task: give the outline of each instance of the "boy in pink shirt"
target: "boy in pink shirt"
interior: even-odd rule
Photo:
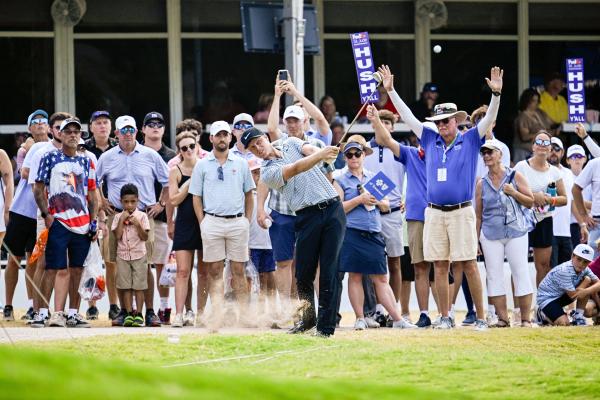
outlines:
[[[116,286],[118,290],[122,292],[123,306],[127,313],[122,326],[132,326],[136,327],[143,326],[144,322],[141,311],[144,303],[144,297],[147,287],[147,273],[146,242],[150,228],[147,214],[137,209],[138,203],[138,188],[132,184],[125,184],[121,189],[120,198],[124,210],[114,217],[111,229],[115,232],[115,236],[118,241],[117,246],[117,275]],[[132,309],[132,300],[135,294],[136,304],[139,309],[134,313]]]

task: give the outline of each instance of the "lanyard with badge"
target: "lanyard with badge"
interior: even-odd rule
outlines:
[[[452,148],[458,137],[458,134],[448,146],[447,145],[446,147],[445,142],[442,147],[443,149],[442,162],[444,166],[437,169],[437,181],[440,182],[446,182],[447,180],[447,169],[445,166],[448,150],[449,152]]]

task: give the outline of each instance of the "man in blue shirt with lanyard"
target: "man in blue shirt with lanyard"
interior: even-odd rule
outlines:
[[[492,96],[487,114],[478,125],[459,135],[457,125],[467,117],[466,112],[457,110],[456,104],[450,103],[439,104],[434,109],[434,116],[426,119],[433,121],[439,129],[438,133],[424,126],[413,114],[394,89],[393,76],[388,66],[384,65],[378,69],[383,77],[383,85],[403,119],[420,140],[426,154],[427,200],[428,206],[425,211],[424,240],[424,254],[425,260],[434,262],[435,279],[442,315],[442,319],[438,329],[448,329],[452,327],[452,322],[449,316],[449,286],[447,278],[451,261],[463,261],[465,273],[476,305],[477,319],[475,327],[478,331],[487,329],[483,306],[482,286],[476,261],[477,251],[477,239],[474,212],[472,202],[478,154],[486,133],[496,118],[499,106],[503,80],[503,71],[497,67],[493,67],[486,81],[492,92]]]

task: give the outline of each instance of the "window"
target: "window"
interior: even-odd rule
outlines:
[[[371,33],[414,33],[414,5],[412,1],[368,1],[356,2],[324,1],[324,29],[326,33],[348,33],[364,31]]]
[[[464,34],[517,34],[517,5],[514,3],[491,3],[487,2],[484,4],[472,2],[446,2],[447,11],[448,17],[446,26],[432,31],[433,33]]]
[[[166,17],[166,0],[87,0],[87,10],[80,23],[73,28],[76,33],[105,32],[167,32]]]
[[[241,32],[241,20],[240,1],[228,0],[181,0],[181,20],[183,32]]]
[[[548,34],[552,35],[561,34],[573,35],[578,34],[600,34],[600,26],[598,18],[600,15],[600,3],[588,3],[567,2],[563,3],[529,3],[529,14],[530,34]]]
[[[52,0],[13,0],[11,1],[2,1],[0,16],[0,30],[31,31],[53,31],[53,22],[50,11]]]

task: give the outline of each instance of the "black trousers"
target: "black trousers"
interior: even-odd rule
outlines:
[[[341,202],[337,201],[323,209],[314,208],[298,211],[295,223],[296,237],[296,276],[299,299],[309,302],[310,306],[304,314],[304,323],[310,326],[316,322],[317,330],[325,334],[330,335],[334,333],[336,324],[336,316],[339,305],[339,273],[339,256],[345,232],[346,218]],[[318,305],[318,319],[315,311],[314,290],[314,282],[318,265],[320,265]]]
[[[571,259],[573,248],[572,242],[570,237],[557,236],[553,236],[552,248],[551,263],[551,269],[558,265]]]

